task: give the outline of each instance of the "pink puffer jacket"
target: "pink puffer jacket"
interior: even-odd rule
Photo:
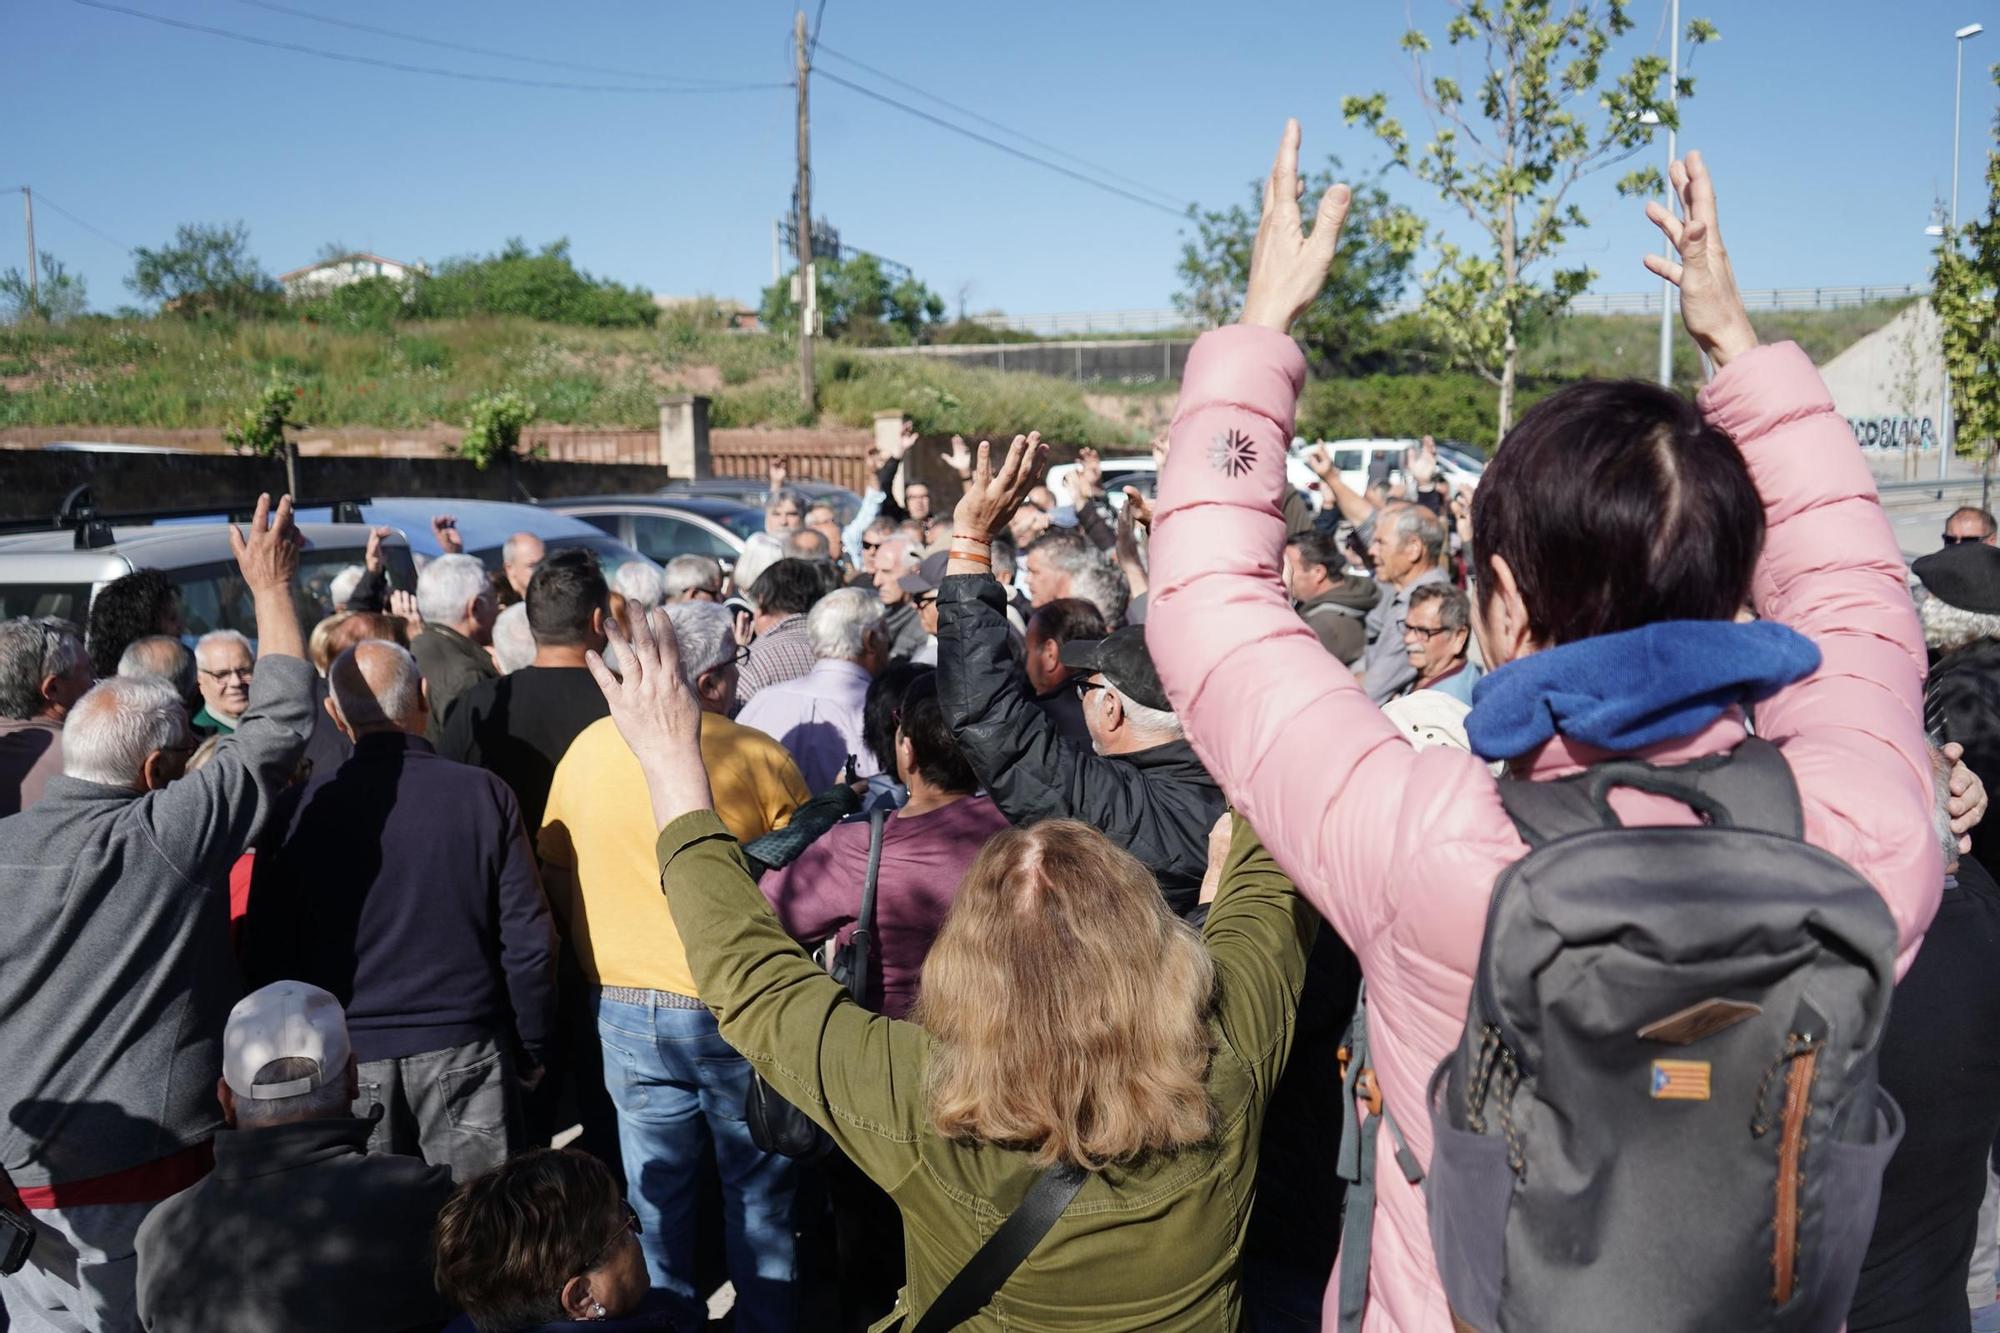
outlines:
[[[1304,893],[1353,947],[1369,980],[1371,1051],[1383,1093],[1421,1162],[1431,1155],[1424,1081],[1461,1034],[1490,892],[1499,874],[1527,851],[1500,805],[1493,777],[1473,755],[1448,749],[1413,750],[1294,612],[1281,583],[1283,462],[1306,364],[1289,337],[1240,325],[1205,334],[1188,361],[1156,518],[1147,639],[1165,687],[1200,757]],[[1790,344],[1760,348],[1731,363],[1701,395],[1702,411],[1739,444],[1765,505],[1768,533],[1753,585],[1758,611],[1811,637],[1824,655],[1820,669],[1757,707],[1759,732],[1781,746],[1801,789],[1807,840],[1849,862],[1881,892],[1900,930],[1899,976],[1914,954],[1940,899],[1942,859],[1931,832],[1932,786],[1921,719],[1925,651],[1896,544],[1857,446],[1806,355]],[[1428,1333],[1451,1328],[1430,1245],[1422,1196],[1381,1153],[1367,1329]],[[1640,753],[1670,763],[1729,749],[1746,734],[1740,714],[1729,714],[1693,737]],[[1603,757],[1556,738],[1523,762],[1529,777],[1556,777]],[[1640,793],[1621,793],[1613,801],[1627,822],[1689,822],[1685,808]],[[1337,1278],[1326,1305],[1326,1327],[1335,1325]]]

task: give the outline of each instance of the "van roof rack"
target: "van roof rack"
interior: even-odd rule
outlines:
[[[245,503],[107,512],[98,509],[91,486],[85,482],[68,491],[50,519],[0,520],[0,534],[71,529],[76,550],[92,550],[114,544],[113,525],[145,525],[172,519],[213,517],[219,521],[244,522],[254,513],[255,500]],[[372,502],[372,497],[362,496],[310,500],[295,504],[295,508],[329,507],[333,523],[365,523],[361,507]]]

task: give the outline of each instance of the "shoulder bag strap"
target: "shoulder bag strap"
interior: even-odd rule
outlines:
[[[1061,1163],[1044,1169],[1023,1200],[942,1291],[915,1326],[911,1333],[946,1333],[975,1316],[988,1305],[1004,1283],[1034,1249],[1078,1193],[1088,1173],[1072,1164]]]
[[[866,990],[871,961],[877,890],[887,811],[878,809],[870,813],[870,842],[861,905],[855,928],[851,933],[846,947],[848,955],[848,985],[851,996],[857,1003],[861,1003]]]

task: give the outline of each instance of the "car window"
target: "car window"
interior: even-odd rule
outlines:
[[[170,571],[170,576],[180,591],[186,631],[197,636],[214,629],[229,628],[254,637],[256,626],[253,600],[234,560]],[[361,566],[365,554],[362,546],[346,548],[316,547],[301,553],[299,573],[295,588],[302,629],[308,633],[320,620],[336,611],[329,592],[333,579],[350,566]],[[384,550],[392,589],[415,591],[415,571],[406,547],[389,547]]]
[[[0,585],[0,620],[27,617],[51,616],[66,620],[80,627],[85,626],[92,587],[87,583],[16,583]]]
[[[615,538],[619,536],[620,516],[615,514],[575,514],[571,516],[578,518]]]
[[[1361,449],[1338,449],[1333,452],[1333,466],[1337,471],[1360,471],[1364,466],[1364,455]]]
[[[706,528],[671,515],[654,514],[633,516],[633,543],[645,556],[662,565],[679,555],[694,554],[731,559],[737,554],[729,543]]]
[[[745,539],[764,531],[764,517],[760,510],[731,511],[715,519],[728,530]],[[851,510],[839,519],[843,526],[853,518]],[[733,550],[717,554],[733,559],[735,554]]]

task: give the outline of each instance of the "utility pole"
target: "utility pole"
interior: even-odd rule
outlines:
[[[34,233],[32,195],[30,187],[24,185],[20,187],[24,200],[25,225],[28,256],[27,274],[30,291],[30,314],[39,312],[38,269]]]
[[[801,405],[809,417],[817,412],[813,357],[814,324],[817,317],[816,278],[813,251],[810,198],[811,179],[809,133],[808,87],[810,66],[806,16],[802,8],[795,15],[797,118],[796,248],[800,296],[799,300],[800,390]]]
[[[1672,205],[1671,169],[1677,150],[1677,132],[1673,122],[1677,104],[1679,28],[1679,0],[1672,0],[1669,36],[1670,64],[1667,86],[1669,114],[1667,149],[1669,209]],[[1671,388],[1673,376],[1673,349],[1674,345],[1673,312],[1675,289],[1672,283],[1662,279],[1662,306],[1659,331],[1659,349],[1658,379],[1661,385]]]

